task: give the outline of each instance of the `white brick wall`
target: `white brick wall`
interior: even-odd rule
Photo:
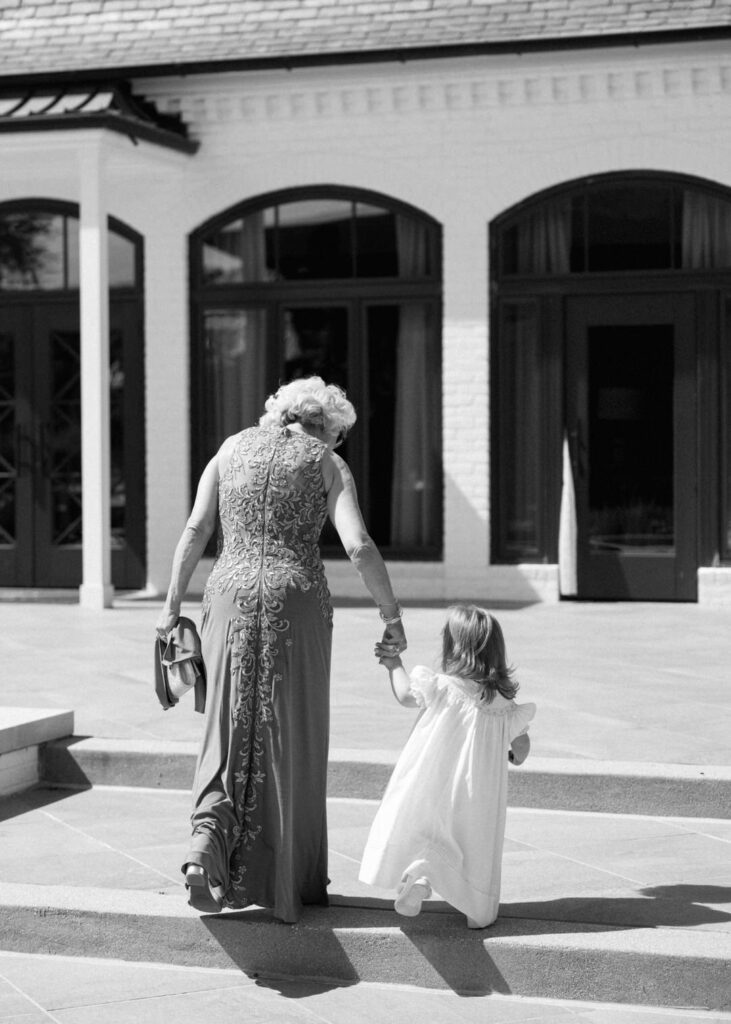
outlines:
[[[677,171],[731,184],[731,133],[728,127],[731,63],[717,46],[701,48],[666,48],[473,60],[305,70],[145,83],[148,94],[162,105],[181,110],[202,144],[200,153],[188,165],[184,216],[191,228],[227,206],[269,190],[318,183],[333,183],[371,189],[409,202],[439,219],[444,231],[443,416],[445,474],[445,560],[437,575],[427,570],[430,585],[447,597],[462,594],[521,599],[558,599],[556,566],[489,567],[488,224],[497,214],[538,191],[584,175],[630,169]],[[393,565],[401,594],[417,596],[424,587],[423,567]],[[348,565],[331,568],[333,591],[354,596],[360,587]]]
[[[165,589],[173,547],[189,510],[187,234],[200,223],[237,202],[275,189],[327,183],[370,189],[410,203],[441,221],[444,234],[443,412],[445,479],[445,562],[425,574],[447,597],[461,594],[554,600],[558,595],[555,566],[489,567],[488,224],[497,214],[543,189],[586,175],[632,169],[686,173],[731,186],[731,61],[721,43],[631,49],[296,70],[138,81],[137,86],[164,109],[181,112],[202,146],[192,159],[151,154],[151,147],[114,148],[112,212],[145,236],[148,526],[149,589]],[[21,144],[15,179],[6,159],[0,199],[26,194],[73,198],[73,172],[55,173],[47,166],[31,169]],[[425,583],[422,566],[394,565],[402,596],[417,595]],[[333,569],[334,591],[352,592],[347,567]]]

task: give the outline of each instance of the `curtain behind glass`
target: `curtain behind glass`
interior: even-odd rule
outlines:
[[[569,198],[561,201],[545,204],[519,221],[517,227],[517,272],[521,274],[570,273],[571,221],[571,202]]]
[[[251,283],[265,281],[271,277],[266,258],[266,222],[272,218],[271,210],[254,212],[226,225],[204,240],[202,251],[204,281],[209,284]]]
[[[498,506],[500,510],[500,557],[511,561],[534,560],[540,555],[539,521],[539,506],[541,491],[541,443],[542,380],[537,311],[534,302],[507,305],[503,308],[501,338],[500,371],[500,443],[498,453],[497,478],[499,482]]]
[[[266,334],[266,312],[260,309],[226,310],[207,310],[204,319],[205,370],[206,378],[204,392],[206,404],[204,415],[206,426],[207,458],[211,457],[226,437],[256,423],[263,410],[265,395],[264,363]]]
[[[439,425],[440,369],[430,339],[431,328],[428,305],[411,301],[399,305],[399,315],[391,520],[391,544],[408,548],[435,544],[439,496],[435,493],[438,477],[438,459],[434,438],[435,426]],[[425,226],[411,218],[396,216],[399,273],[401,277],[416,278],[424,275],[427,269],[429,233]]]
[[[692,190],[686,190],[683,194],[682,235],[682,250],[681,265],[683,269],[711,269],[731,266],[731,203],[715,197]]]
[[[578,592],[578,570],[577,557],[578,527],[573,469],[571,461],[568,437],[565,431],[562,446],[562,484],[560,508],[558,553],[559,563],[559,590],[562,596],[576,596]]]

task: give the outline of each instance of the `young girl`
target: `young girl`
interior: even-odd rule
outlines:
[[[522,763],[529,753],[528,725],[535,713],[535,704],[516,704],[513,699],[518,687],[507,664],[503,634],[495,617],[477,606],[459,604],[450,608],[442,634],[442,674],[419,665],[409,676],[388,643],[378,643],[374,653],[388,670],[394,695],[403,706],[423,708],[396,766],[369,834],[359,876],[367,884],[396,889],[395,911],[406,916],[416,916],[433,890],[466,916],[470,928],[482,928],[494,922],[498,913],[507,788],[507,762]]]

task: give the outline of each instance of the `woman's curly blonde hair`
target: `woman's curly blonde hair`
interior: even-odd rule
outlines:
[[[325,383],[318,375],[306,378],[297,379],[283,385],[265,401],[265,412],[258,422],[263,426],[284,426],[296,422],[308,427],[319,429],[336,430],[345,437],[356,421],[356,414],[353,406],[339,386]]]

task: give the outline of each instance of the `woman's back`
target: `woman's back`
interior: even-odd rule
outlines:
[[[320,461],[327,446],[313,437],[281,427],[252,427],[239,434],[228,464],[222,474],[219,486],[219,512],[222,534],[222,547],[209,582],[221,591],[241,579],[252,585],[262,574],[270,583],[304,589],[323,576],[318,540],[327,514],[327,506]]]

